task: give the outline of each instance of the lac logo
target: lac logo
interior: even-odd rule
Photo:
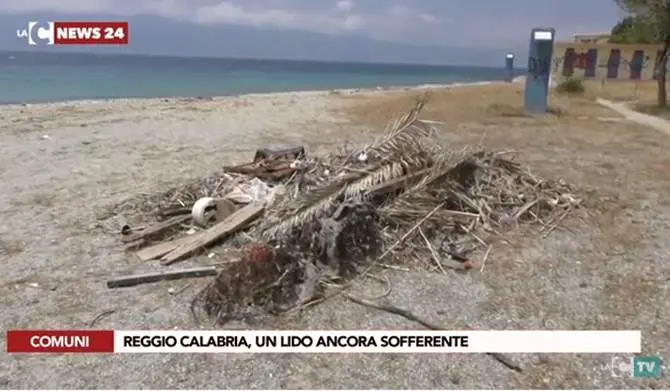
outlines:
[[[27,38],[29,45],[54,45],[54,22],[46,22],[30,21],[28,24],[28,29],[17,29],[17,38]]]
[[[663,363],[659,357],[647,356],[640,356],[629,359],[624,359],[620,357],[614,357],[609,367],[613,376],[614,377],[629,376],[635,378],[647,378],[656,379],[661,377]]]
[[[17,30],[17,34],[18,38],[27,39],[29,45],[128,45],[129,41],[129,26],[127,21],[58,21],[44,22],[30,21],[28,24],[28,29],[21,29]]]

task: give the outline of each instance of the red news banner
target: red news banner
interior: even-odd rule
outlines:
[[[204,330],[7,330],[6,335],[6,352],[11,353],[482,353],[486,352],[501,353],[641,353],[641,332],[637,330],[493,330],[451,331],[443,330]]]
[[[100,45],[125,45],[129,43],[129,26],[128,22],[117,22],[113,21],[101,22],[66,22],[53,22],[53,43],[57,45],[85,45],[89,44]]]
[[[109,330],[10,330],[6,332],[6,351],[9,353],[110,353],[114,352],[114,331]]]

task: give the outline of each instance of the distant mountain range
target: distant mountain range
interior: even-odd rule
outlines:
[[[423,46],[384,42],[361,36],[334,36],[300,31],[278,30],[268,30],[230,24],[210,26],[204,26],[167,19],[162,17],[145,15],[121,18],[117,15],[86,15],[49,13],[9,14],[0,13],[0,50],[50,50],[99,53],[116,53],[216,57],[362,62],[404,63],[494,66],[504,66],[504,54],[509,51],[517,52],[517,58],[523,58],[526,48],[502,48],[496,49],[442,46]],[[15,30],[27,27],[28,20],[120,20],[128,20],[130,25],[130,45],[123,47],[30,47],[25,40],[17,38]]]

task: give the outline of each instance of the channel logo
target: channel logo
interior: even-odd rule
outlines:
[[[61,21],[53,22],[47,22],[29,21],[27,29],[21,29],[17,30],[17,38],[27,39],[29,45],[127,45],[129,42],[129,29],[128,22],[115,21],[101,22],[85,22],[80,21],[76,22],[65,22]]]
[[[27,38],[29,45],[54,45],[54,22],[46,22],[30,21],[28,24],[28,29],[21,29],[17,30],[17,37],[22,38]]]
[[[618,357],[614,357],[608,366],[611,371],[613,377],[621,377],[623,376],[637,378],[661,378],[663,364],[661,358],[650,356],[645,356],[643,357],[624,358]]]

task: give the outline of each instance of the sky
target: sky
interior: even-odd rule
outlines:
[[[59,15],[115,15],[128,17],[135,15],[153,15],[158,17],[151,23],[172,22],[183,22],[195,29],[206,29],[218,26],[235,26],[242,29],[251,29],[271,36],[278,32],[289,31],[307,36],[317,34],[335,37],[347,37],[355,46],[357,37],[377,41],[416,46],[493,48],[502,47],[519,47],[527,45],[530,28],[538,26],[555,27],[559,37],[566,38],[577,33],[597,33],[609,30],[623,15],[612,0],[351,0],[91,0],[0,0],[0,16],[13,16],[21,20],[35,13],[46,14],[53,12]],[[235,38],[244,41],[244,33]],[[142,26],[144,30],[151,30],[150,26]],[[187,55],[189,45],[183,45]]]

